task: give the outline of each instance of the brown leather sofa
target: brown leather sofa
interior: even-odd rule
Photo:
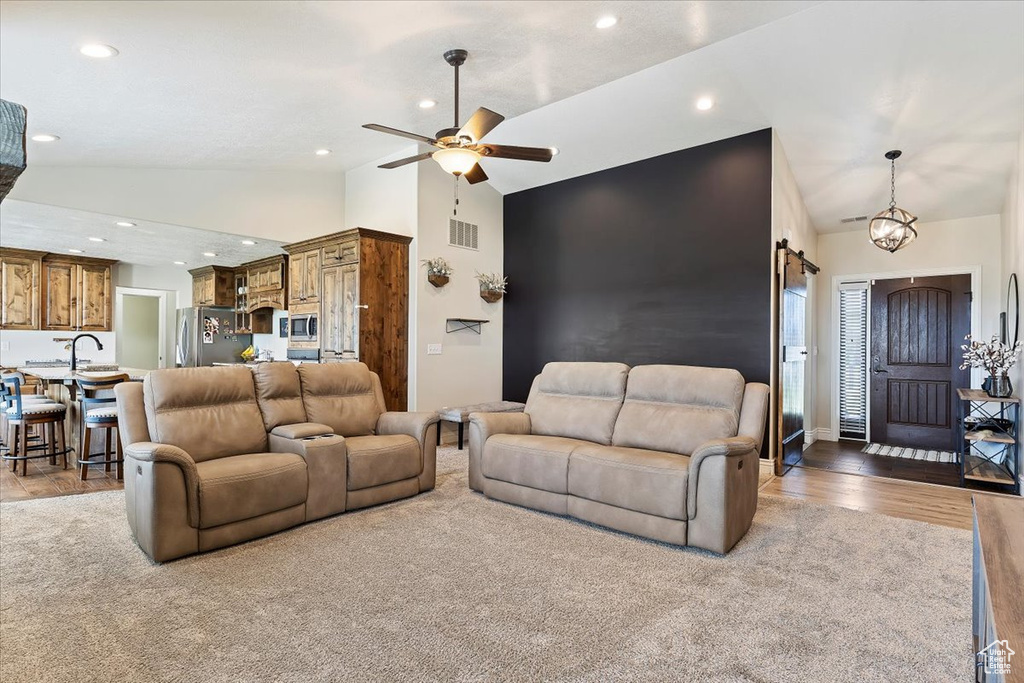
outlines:
[[[524,413],[470,415],[469,485],[489,497],[560,515],[571,516],[603,526],[673,544],[697,546],[722,554],[730,550],[750,527],[757,505],[759,454],[766,422],[769,386],[745,381],[736,370],[672,365],[627,366],[619,363],[549,363],[534,381]]]
[[[231,545],[334,514],[412,496],[435,487],[437,413],[386,413],[379,377],[361,363],[308,364],[297,367],[285,362],[261,364],[251,370],[245,366],[156,370],[148,374],[143,383],[124,383],[116,388],[119,423],[125,450],[125,492],[128,522],[138,545],[157,562]]]

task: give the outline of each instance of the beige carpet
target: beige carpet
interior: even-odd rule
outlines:
[[[0,505],[0,681],[58,681],[522,681],[964,681],[971,677],[970,610],[970,536],[967,532],[837,508],[762,497],[753,529],[727,558],[659,544],[488,500],[466,489],[465,455],[446,447],[440,459],[439,489],[417,498],[329,519],[239,546],[162,565],[152,565],[131,541],[124,518],[122,493],[111,492]]]

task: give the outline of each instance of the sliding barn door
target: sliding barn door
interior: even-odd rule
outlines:
[[[779,329],[780,380],[779,417],[780,456],[776,469],[780,475],[782,467],[791,466],[801,459],[805,441],[804,418],[805,367],[807,357],[806,330],[807,278],[802,261],[793,254],[783,252],[784,263],[781,269],[779,310],[780,314]]]
[[[969,386],[969,371],[959,369],[962,359],[961,346],[970,330],[971,284],[970,275],[878,280],[871,285],[871,441],[891,445],[955,451],[956,388]]]

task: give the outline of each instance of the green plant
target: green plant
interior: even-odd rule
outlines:
[[[425,259],[421,262],[426,265],[429,275],[450,276],[454,271],[453,267],[449,265],[443,257],[435,257],[437,258]]]
[[[483,274],[477,272],[476,277],[480,283],[480,287],[481,291],[491,291],[505,293],[507,284],[507,278],[497,273]]]

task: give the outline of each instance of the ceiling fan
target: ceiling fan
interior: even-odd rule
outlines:
[[[433,138],[377,124],[365,124],[363,128],[411,139],[439,149],[383,164],[378,168],[391,169],[432,158],[447,172],[457,177],[464,177],[471,185],[489,179],[478,162],[485,157],[544,162],[549,162],[555,152],[552,148],[542,148],[489,144],[480,142],[484,137],[504,120],[504,116],[485,108],[479,108],[463,126],[459,127],[459,67],[464,64],[468,56],[468,51],[461,49],[453,49],[444,53],[444,60],[455,69],[454,106],[454,127],[439,130]]]

